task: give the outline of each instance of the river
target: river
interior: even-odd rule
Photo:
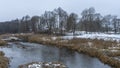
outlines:
[[[19,65],[28,63],[33,62],[46,62],[59,61],[63,63],[69,67],[70,68],[110,68],[109,66],[102,63],[96,58],[89,57],[88,55],[80,54],[76,52],[71,51],[67,49],[60,49],[56,47],[47,46],[39,44],[32,43],[20,42],[15,43],[11,42],[13,43],[8,43],[10,44],[5,47],[0,48],[0,51],[2,51],[6,54],[4,55],[10,58],[10,68],[18,68]]]

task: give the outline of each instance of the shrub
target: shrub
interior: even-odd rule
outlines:
[[[2,46],[6,44],[8,42],[1,40],[0,41],[0,46]]]

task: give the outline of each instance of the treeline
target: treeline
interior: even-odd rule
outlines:
[[[22,18],[23,19],[18,19],[10,21],[4,22],[0,22],[0,33],[27,33],[32,32],[41,33],[58,34],[65,34],[67,32],[73,32],[75,35],[75,31],[86,31],[86,33],[89,32],[110,32],[119,33],[120,31],[120,19],[117,18],[117,16],[109,15],[102,16],[99,12],[98,14],[93,7],[83,10],[81,14],[81,17],[77,17],[79,16],[75,13],[70,13],[69,15],[66,11],[59,7],[60,8],[55,9],[52,11],[45,11],[45,13],[40,16],[35,16],[31,17],[27,15]]]

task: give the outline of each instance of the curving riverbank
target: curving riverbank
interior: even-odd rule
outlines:
[[[117,45],[117,42],[113,41],[108,41],[93,39],[95,40],[87,39],[76,39],[68,40],[62,39],[59,37],[56,38],[56,37],[44,35],[28,35],[30,36],[26,35],[27,36],[23,35],[25,36],[19,36],[23,38],[29,42],[36,43],[44,44],[50,46],[55,46],[61,48],[67,48],[71,50],[76,51],[80,53],[86,54],[92,57],[96,57],[97,58],[102,62],[105,64],[107,64],[114,68],[119,68],[120,66],[120,61],[113,58],[111,57],[116,56],[120,56],[120,54],[118,53],[113,54],[112,52],[108,51],[108,48],[113,46]],[[91,43],[92,41],[92,45],[90,45]]]

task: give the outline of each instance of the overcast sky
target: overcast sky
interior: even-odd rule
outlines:
[[[39,15],[39,16],[44,13],[45,10],[50,10],[50,11],[56,8],[60,7],[62,8],[69,13],[74,12],[80,15],[80,14],[85,8],[94,7],[96,10],[96,12],[100,12],[102,15],[113,14],[111,15],[116,15],[120,17],[120,0],[0,0],[0,21],[6,21],[18,18],[20,18],[26,15],[34,16],[35,15]]]

